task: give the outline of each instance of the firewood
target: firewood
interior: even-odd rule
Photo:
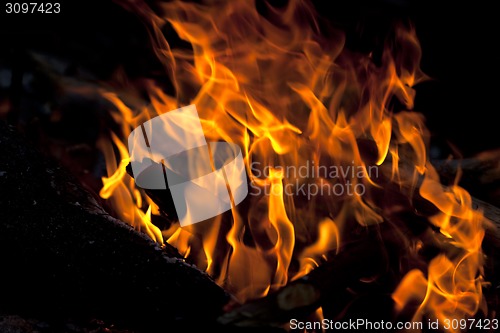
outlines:
[[[306,318],[320,306],[330,308],[327,313],[332,313],[332,307],[338,307],[336,315],[353,300],[345,292],[362,279],[377,275],[380,280],[383,276],[385,284],[376,283],[374,288],[384,288],[383,292],[375,291],[366,292],[365,297],[375,296],[380,298],[376,302],[385,302],[385,306],[370,307],[371,314],[385,316],[383,320],[392,320],[392,301],[388,296],[406,272],[412,268],[420,268],[425,272],[425,258],[414,258],[414,254],[410,252],[404,240],[409,236],[422,242],[421,256],[430,251],[432,256],[427,258],[427,262],[440,252],[452,259],[463,254],[463,250],[454,246],[452,240],[448,239],[431,226],[425,217],[420,217],[413,213],[417,209],[422,214],[429,216],[437,213],[437,208],[418,195],[418,187],[413,188],[412,200],[408,200],[407,194],[402,193],[400,185],[386,181],[376,196],[381,201],[376,203],[382,212],[385,204],[389,207],[397,202],[400,206],[406,203],[407,207],[400,210],[405,216],[384,215],[384,223],[364,229],[366,236],[342,245],[340,252],[302,278],[293,282],[262,299],[258,299],[233,309],[219,318],[220,323],[242,327],[257,327],[269,325],[281,326],[294,318]],[[484,243],[485,253],[490,257],[486,260],[487,270],[487,279],[493,287],[485,294],[494,294],[500,284],[500,278],[496,269],[500,264],[498,256],[493,255],[500,249],[500,209],[473,197],[474,208],[481,210],[489,223],[485,223],[486,233]],[[390,227],[399,220],[403,220],[406,224],[399,224],[397,228]],[[354,230],[352,234],[357,234],[360,230]],[[373,319],[378,320],[383,319],[379,317]],[[493,303],[493,307],[499,306]]]
[[[460,171],[462,178],[472,179],[476,182],[478,182],[484,185],[500,181],[500,150],[496,151],[490,151],[484,152],[474,157],[464,159],[438,160],[432,161],[432,163],[436,168],[441,177],[450,180],[454,179]]]
[[[468,190],[470,194],[480,199],[496,206],[500,206],[500,196],[497,194],[500,187],[500,150],[494,150],[481,153],[471,158],[451,160],[438,160],[432,162],[440,176],[444,184],[448,184],[453,183],[458,176],[460,180],[459,184]]]
[[[163,327],[162,323],[179,320],[209,321],[220,314],[229,297],[208,275],[183,260],[174,248],[166,245],[162,248],[147,237],[105,213],[93,197],[65,172],[29,146],[13,128],[0,122],[0,312],[21,314],[26,313],[45,318],[97,318],[139,327]]]
[[[398,239],[398,235],[385,225],[366,227],[358,239],[342,246],[340,252],[305,276],[290,283],[286,286],[264,298],[249,302],[219,317],[218,321],[225,325],[232,325],[239,327],[281,326],[294,318],[305,318],[313,312],[320,306],[331,305],[339,300],[339,296],[349,288],[353,287],[363,279],[379,278],[396,273],[400,275],[405,273],[388,270],[391,266],[390,262],[405,251]],[[388,283],[384,286],[376,285],[378,292],[388,293],[395,285]]]

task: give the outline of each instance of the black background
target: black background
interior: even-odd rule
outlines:
[[[495,49],[499,39],[498,14],[487,2],[415,1],[406,0],[348,1],[315,1],[318,11],[324,19],[345,30],[347,34],[347,46],[367,51],[383,35],[394,20],[409,19],[414,23],[423,51],[422,70],[433,79],[417,86],[416,110],[425,114],[435,146],[440,148],[434,152],[434,157],[443,158],[454,150],[449,147],[456,147],[455,153],[470,156],[482,151],[500,147],[499,133],[499,122],[495,119],[499,109],[500,85],[499,56]],[[162,68],[151,56],[147,48],[147,37],[144,27],[134,15],[125,11],[118,5],[108,0],[96,2],[76,0],[61,1],[62,14],[5,14],[4,4],[1,5],[0,24],[0,67],[30,66],[23,63],[24,50],[37,49],[61,56],[69,57],[101,78],[106,78],[118,64],[122,64],[132,76]]]

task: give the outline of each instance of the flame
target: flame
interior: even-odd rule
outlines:
[[[335,249],[337,254],[338,253],[340,241],[340,237],[338,228],[334,221],[328,218],[326,218],[318,223],[318,238],[314,243],[305,248],[303,252],[299,255],[300,267],[299,271],[295,277],[294,275],[294,280],[303,276],[319,266],[318,260],[325,259],[327,253]]]
[[[116,158],[112,145],[107,141],[102,140],[97,144],[107,157],[106,162],[106,167],[109,177],[103,177],[103,186],[100,192],[102,198],[110,200],[111,205],[116,208],[116,213],[119,218],[127,222],[140,231],[143,231],[159,244],[163,244],[163,238],[161,232],[151,221],[151,215],[154,203],[150,203],[145,213],[141,208],[143,201],[140,192],[134,186],[133,179],[125,179],[126,171],[125,169],[129,162],[128,150],[115,134],[111,133],[112,141],[118,149],[120,163],[118,167],[116,164]]]
[[[411,300],[419,300],[420,305],[412,320],[421,320],[424,315],[431,316],[442,324],[447,320],[472,318],[480,308],[482,300],[482,287],[483,281],[481,276],[482,260],[481,245],[484,234],[483,222],[484,218],[481,212],[473,209],[470,195],[457,184],[446,189],[439,183],[439,178],[435,170],[431,165],[427,163],[426,172],[420,190],[420,194],[439,209],[438,213],[429,219],[431,223],[438,227],[441,233],[451,240],[451,244],[461,250],[459,254],[451,255],[440,254],[431,261],[428,268],[427,278],[419,271],[412,271],[408,273],[393,296],[400,309]],[[460,329],[451,327],[450,331],[459,333]]]
[[[388,44],[377,66],[371,55],[353,53],[344,48],[344,35],[338,32],[327,38],[320,34],[313,6],[308,1],[292,0],[281,9],[266,4],[267,15],[259,13],[253,0],[236,0],[227,2],[211,1],[203,4],[175,1],[157,4],[157,13],[140,1],[122,3],[144,21],[149,31],[154,51],[163,64],[172,87],[166,90],[150,80],[142,80],[139,87],[132,83],[125,84],[123,96],[107,92],[103,95],[115,106],[112,115],[119,127],[110,139],[104,136],[99,145],[106,158],[108,177],[103,178],[102,197],[109,200],[120,218],[145,232],[161,244],[164,238],[186,257],[190,257],[241,301],[263,296],[313,269],[326,254],[339,248],[342,234],[352,219],[365,226],[383,223],[383,218],[369,194],[371,189],[377,188],[378,165],[391,164],[391,181],[417,188],[420,177],[424,177],[419,193],[441,211],[429,220],[465,252],[462,256],[451,259],[441,255],[433,259],[427,272],[410,271],[392,295],[400,308],[413,299],[421,303],[417,316],[430,312],[438,318],[475,314],[481,299],[480,279],[482,227],[482,214],[472,209],[470,196],[456,185],[444,191],[427,157],[427,133],[422,116],[412,110],[415,92],[412,87],[426,78],[419,68],[421,51],[414,29],[402,26],[395,30],[393,44]],[[224,214],[208,221],[182,228],[175,224],[162,232],[151,223],[151,215],[159,215],[159,209],[135,184],[125,170],[130,158],[123,142],[134,129],[153,117],[188,104],[196,104],[207,141],[225,141],[237,143],[242,149],[250,185],[247,208],[233,207],[230,214]],[[162,33],[170,28],[191,47],[171,47]],[[362,140],[373,143],[376,157],[369,157],[360,144]],[[139,89],[148,93],[150,104],[145,107],[137,97]],[[407,111],[393,112],[390,102],[397,98]],[[410,176],[400,172],[401,163],[409,164],[413,172]],[[292,268],[294,260],[299,262],[298,268]]]

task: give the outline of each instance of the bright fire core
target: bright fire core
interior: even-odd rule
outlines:
[[[438,208],[439,212],[427,220],[462,252],[452,258],[441,254],[432,259],[426,271],[415,269],[408,272],[393,293],[394,302],[400,310],[409,302],[419,302],[415,321],[424,315],[436,318],[461,318],[473,316],[482,305],[482,263],[481,244],[484,233],[482,213],[473,209],[470,195],[458,186],[443,188],[427,156],[428,138],[422,115],[412,110],[415,92],[412,87],[426,78],[419,68],[421,52],[413,27],[396,26],[381,55],[353,53],[344,47],[345,35],[333,29],[327,33],[320,31],[313,6],[306,1],[292,0],[284,7],[276,8],[266,4],[264,16],[252,0],[224,1],[214,1],[205,5],[176,1],[160,4],[156,12],[140,2],[126,3],[146,24],[156,56],[161,60],[171,85],[169,89],[162,88],[152,80],[144,80],[139,83],[123,80],[123,94],[105,92],[105,97],[115,105],[112,115],[121,129],[100,139],[100,147],[106,158],[108,177],[104,178],[101,196],[109,201],[121,219],[147,234],[158,243],[168,242],[193,261],[240,301],[261,297],[306,274],[338,250],[349,233],[350,221],[369,227],[385,222],[383,213],[370,196],[370,190],[379,187],[377,178],[384,176],[402,189],[418,189],[419,195]],[[241,147],[247,171],[250,192],[247,202],[212,220],[182,228],[175,223],[167,230],[160,230],[151,223],[152,215],[159,215],[159,209],[136,185],[125,169],[129,161],[126,140],[131,131],[151,118],[189,104],[196,104],[207,141],[224,141],[236,143]],[[186,46],[174,48],[164,36],[165,29],[173,29]],[[145,89],[150,97],[148,103],[141,101],[139,91]],[[366,154],[366,143],[371,143],[375,153]],[[298,173],[306,167],[309,171],[305,178]]]

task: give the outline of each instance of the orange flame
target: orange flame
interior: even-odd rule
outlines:
[[[320,35],[312,5],[306,1],[292,0],[283,8],[268,7],[270,18],[258,12],[254,1],[236,0],[203,4],[175,1],[158,4],[161,16],[139,1],[123,3],[144,20],[149,30],[155,53],[162,60],[174,91],[166,92],[150,81],[143,82],[151,102],[147,108],[134,99],[105,93],[106,97],[117,107],[112,116],[121,127],[119,133],[111,135],[112,143],[103,139],[100,146],[106,157],[108,177],[103,179],[102,197],[110,200],[120,218],[143,230],[160,243],[165,239],[187,257],[194,256],[194,261],[241,300],[261,297],[287,283],[290,275],[296,278],[305,274],[316,266],[323,255],[339,247],[341,234],[348,220],[353,218],[362,225],[380,224],[384,219],[367,194],[369,189],[377,186],[373,167],[392,162],[392,180],[416,186],[420,175],[425,177],[419,193],[438,208],[442,212],[429,220],[465,251],[461,258],[435,257],[426,276],[420,271],[411,271],[392,295],[400,308],[411,299],[421,302],[419,313],[434,311],[435,317],[473,315],[481,299],[480,279],[477,275],[481,266],[482,214],[472,209],[469,194],[456,186],[444,192],[426,157],[426,131],[421,115],[412,111],[392,113],[390,101],[395,97],[409,110],[413,109],[414,91],[412,86],[426,78],[419,69],[420,47],[413,29],[399,27],[394,37],[399,52],[387,46],[377,67],[370,56],[351,53],[344,48],[344,37],[340,33],[328,40]],[[153,117],[188,104],[196,104],[207,141],[230,141],[242,147],[250,184],[247,210],[233,207],[232,212],[182,229],[175,225],[161,233],[151,222],[150,214],[159,215],[158,207],[137,188],[125,171],[129,156],[123,142],[132,130]],[[170,27],[192,48],[172,48],[161,32]],[[376,159],[365,157],[358,140],[372,141],[376,149]],[[402,162],[412,165],[413,174],[409,179],[398,171]],[[300,269],[290,272],[293,260],[300,261]],[[317,229],[319,233],[315,241],[310,237]],[[302,251],[295,251],[300,244]]]
[[[420,189],[420,194],[438,208],[440,212],[430,218],[430,222],[440,229],[442,234],[452,240],[452,244],[457,248],[462,250],[460,254],[450,257],[443,254],[437,256],[429,263],[427,280],[420,271],[410,271],[393,295],[396,302],[400,308],[406,303],[417,298],[421,304],[413,320],[421,320],[423,315],[429,315],[436,319],[444,326],[447,320],[470,318],[480,309],[482,298],[482,282],[481,274],[482,260],[481,245],[484,234],[483,224],[484,218],[481,212],[473,209],[470,195],[463,189],[456,185],[445,189],[439,182],[438,176],[434,168],[428,164],[426,168],[426,173]],[[450,331],[459,332],[460,328],[454,330],[451,326]]]
[[[338,246],[340,243],[340,237],[337,225],[331,219],[327,218],[318,223],[318,239],[312,244],[307,247],[299,256],[300,266],[299,272],[297,274],[293,279],[297,279],[305,275],[315,268],[319,266],[318,259],[325,257],[326,254],[335,249],[338,254]]]

